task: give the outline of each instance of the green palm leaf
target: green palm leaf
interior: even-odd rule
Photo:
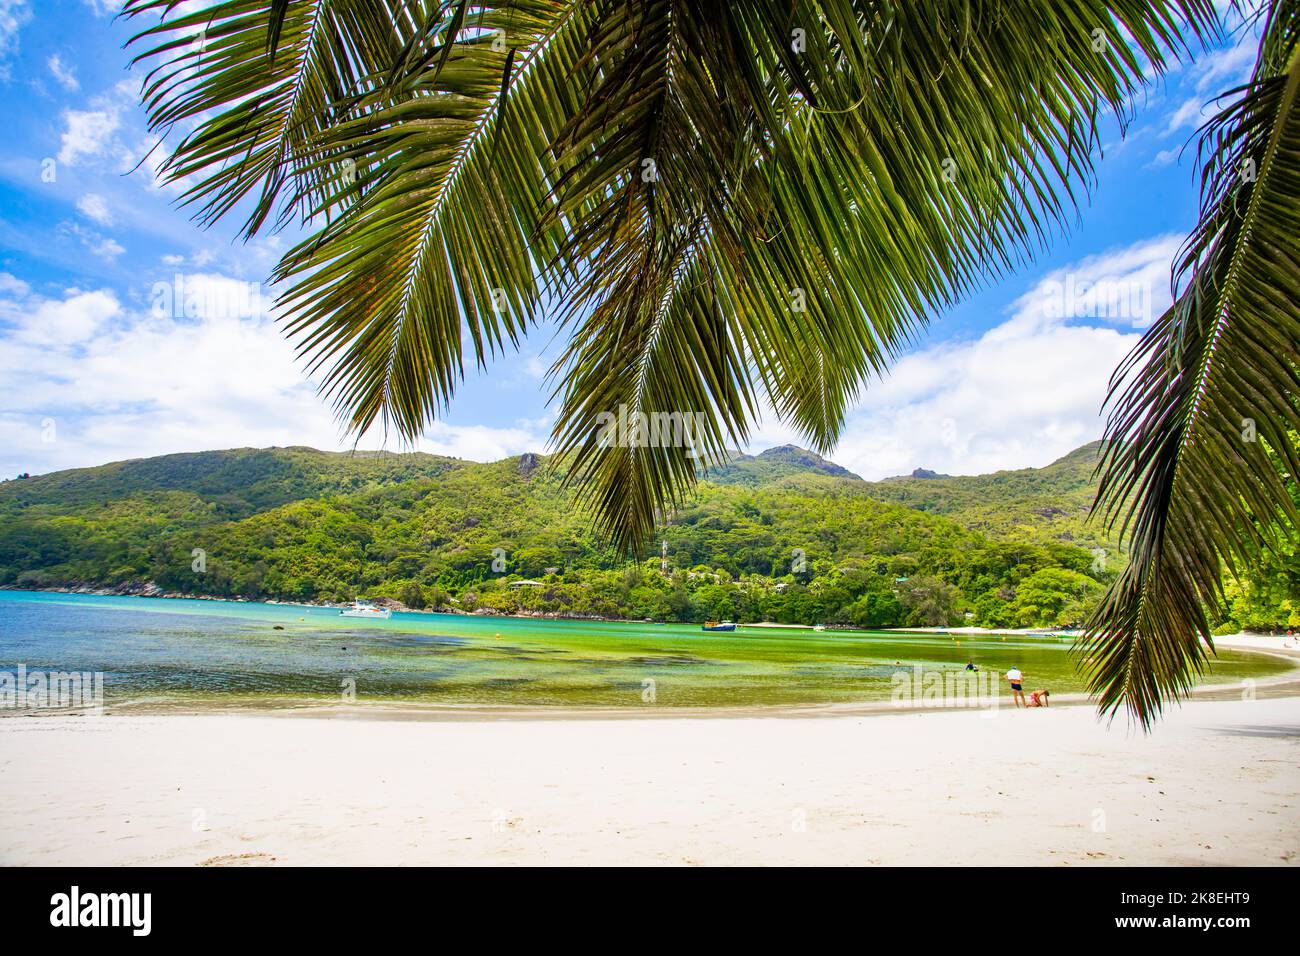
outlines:
[[[157,13],[167,15],[159,24],[138,33],[131,42],[147,46],[134,60],[156,63],[145,76],[142,94],[152,129],[167,134],[190,127],[164,163],[160,174],[172,181],[208,174],[185,192],[185,203],[197,205],[200,222],[214,222],[249,196],[253,205],[243,228],[249,236],[259,230],[275,211],[281,224],[295,211],[279,201],[293,182],[301,193],[323,185],[303,169],[302,153],[310,139],[347,115],[347,101],[378,85],[374,79],[396,59],[403,46],[429,28],[406,17],[406,5],[398,0],[313,0],[309,2],[219,3],[203,10],[171,16],[175,0],[127,0],[123,14],[135,18]]]
[[[1262,549],[1274,546],[1279,529],[1299,516],[1284,483],[1285,473],[1300,474],[1300,457],[1287,434],[1300,427],[1297,345],[1300,339],[1300,216],[1294,198],[1300,190],[1300,3],[1283,0],[1269,10],[1253,80],[1204,129],[1200,147],[1203,164],[1201,220],[1175,269],[1184,286],[1172,307],[1154,324],[1116,374],[1098,497],[1099,510],[1129,534],[1130,561],[1090,622],[1080,648],[1094,663],[1091,687],[1108,713],[1124,706],[1145,727],[1158,714],[1165,699],[1184,695],[1214,648],[1206,609],[1220,602],[1222,576],[1252,564]],[[1270,450],[1281,460],[1282,474],[1270,459]]]
[[[582,73],[580,40],[589,22],[579,3],[513,4],[501,11],[481,10],[474,17],[474,37],[459,43],[441,69],[414,76],[398,98],[384,91],[362,105],[362,115],[322,133],[308,155],[312,168],[356,169],[355,182],[334,177],[337,187],[318,202],[317,213],[340,207],[347,211],[286,255],[275,276],[286,288],[279,303],[291,316],[285,327],[316,366],[329,366],[323,384],[356,432],[363,432],[381,417],[404,438],[414,438],[451,398],[464,367],[462,322],[478,363],[517,338],[543,307],[541,271],[555,251],[564,221],[543,225],[540,218],[553,203],[544,167],[538,161],[577,106],[575,97],[554,95],[560,77]],[[502,82],[507,62],[513,65],[504,90]],[[550,277],[553,286],[564,273],[559,268]]]
[[[560,209],[579,208],[564,191],[603,196],[602,204],[581,214],[566,246],[567,261],[594,263],[572,301],[601,304],[578,330],[556,375],[564,381],[557,443],[575,464],[571,478],[592,490],[598,518],[623,546],[640,546],[655,513],[673,505],[695,480],[694,460],[744,438],[756,385],[781,418],[796,424],[821,451],[834,444],[855,391],[876,375],[927,316],[978,281],[1010,266],[1065,213],[1074,184],[1089,173],[1094,114],[1106,103],[1118,109],[1141,70],[1111,14],[1126,16],[1152,58],[1177,35],[1146,5],[1107,12],[1102,6],[964,21],[956,4],[873,4],[871,18],[847,7],[836,22],[824,16],[828,6],[734,4],[705,28],[665,3],[648,5],[628,61],[607,55],[611,80],[592,99],[629,105],[612,119],[598,110],[573,136],[592,152],[559,183]],[[615,408],[701,420],[702,448],[608,447],[593,439],[599,417]],[[787,43],[797,22],[823,25],[805,32],[818,46],[791,57]],[[720,343],[711,367],[688,351],[705,339]],[[989,81],[1013,63],[1018,74],[1007,89]],[[1102,24],[1103,51],[1099,52],[1084,24]],[[649,157],[657,177],[647,184],[635,175]],[[616,80],[645,96],[620,95]]]
[[[708,6],[670,0],[377,3],[244,1],[171,20],[147,32],[156,65],[145,95],[155,126],[199,124],[170,157],[170,175],[206,175],[187,195],[209,221],[250,200],[249,230],[298,213],[316,231],[285,256],[276,274],[289,332],[317,368],[343,417],[359,432],[381,421],[411,439],[451,400],[468,349],[479,363],[514,342],[548,305],[555,305],[570,339],[554,369],[559,410],[553,442],[601,526],[622,548],[636,549],[705,465],[742,440],[764,404],[826,451],[837,441],[850,402],[938,308],[1030,257],[1066,221],[1091,179],[1097,120],[1104,110],[1122,111],[1148,69],[1185,50],[1181,29],[1203,37],[1216,31],[1212,0],[981,0],[756,0]],[[668,422],[670,440],[641,441],[605,427],[623,419]],[[195,58],[186,43],[208,23],[208,55]],[[134,14],[168,5],[136,0]]]

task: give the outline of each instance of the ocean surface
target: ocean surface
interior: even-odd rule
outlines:
[[[289,707],[320,703],[409,703],[436,706],[569,707],[722,707],[890,700],[905,677],[909,690],[934,674],[957,677],[971,660],[990,679],[1017,665],[1025,674],[1026,686],[1064,694],[1084,689],[1068,639],[743,628],[732,634],[703,633],[697,625],[663,625],[474,617],[396,612],[388,622],[345,619],[334,609],[255,603],[77,595],[0,590],[0,671],[102,672],[106,708],[111,712],[220,707]],[[1289,670],[1288,662],[1261,655],[1221,650],[1206,679],[1215,683],[1267,677]]]

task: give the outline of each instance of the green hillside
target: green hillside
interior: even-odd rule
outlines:
[[[328,453],[304,447],[256,449],[250,448],[179,454],[118,462],[92,468],[75,469],[0,484],[0,515],[27,513],[67,514],[144,494],[180,491],[210,504],[216,513],[227,518],[243,517],[301,498],[360,491],[372,486],[435,476],[465,464],[454,459],[420,453],[398,454],[386,452]]]
[[[1044,468],[1030,468],[969,477],[893,478],[872,484],[871,494],[874,498],[949,517],[970,528],[995,536],[1038,542],[1053,541],[1071,543],[1088,549],[1105,548],[1108,562],[1122,561],[1116,538],[1106,532],[1099,521],[1089,521],[1096,485],[1092,477],[1102,445],[1098,441],[1081,447]]]
[[[721,484],[758,486],[796,475],[820,474],[856,480],[864,487],[866,497],[952,518],[964,526],[998,538],[1039,543],[1071,543],[1087,549],[1106,548],[1108,563],[1122,564],[1123,558],[1114,535],[1107,534],[1099,523],[1089,521],[1096,484],[1092,477],[1102,443],[1093,441],[1045,467],[1005,471],[987,475],[919,477],[935,473],[918,468],[914,475],[864,483],[855,474],[809,451],[788,445],[770,449],[756,456],[741,455],[727,465],[707,472],[708,481]]]
[[[666,573],[657,554],[630,562],[597,540],[547,460],[531,454],[485,465],[423,454],[329,453],[304,448],[246,449],[165,456],[0,483],[0,586],[71,587],[305,601],[387,596],[408,605],[477,611],[693,620],[709,617],[883,627],[920,624],[1063,625],[1078,622],[1112,570],[1095,567],[1093,553],[1076,545],[1088,491],[1080,481],[1079,452],[1045,469],[970,478],[902,479],[870,483],[803,449],[788,446],[737,459],[712,475],[658,533],[667,548]]]

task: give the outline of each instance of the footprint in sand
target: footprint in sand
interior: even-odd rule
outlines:
[[[215,856],[200,862],[198,866],[226,867],[249,866],[270,866],[276,862],[276,858],[266,853],[250,852],[241,854],[230,854]]]

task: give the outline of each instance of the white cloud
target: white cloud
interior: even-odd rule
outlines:
[[[1199,58],[1192,69],[1197,91],[1214,97],[1224,90],[1245,83],[1250,77],[1258,52],[1258,43],[1251,34],[1242,34],[1238,42]]]
[[[544,380],[551,364],[545,360],[544,356],[539,353],[529,355],[524,358],[523,365],[523,369],[526,375],[531,378],[538,381]]]
[[[1185,99],[1171,114],[1166,121],[1164,135],[1171,135],[1183,129],[1197,129],[1214,115],[1214,107],[1199,95]]]
[[[83,111],[69,110],[64,113],[66,127],[61,137],[61,146],[58,158],[60,163],[75,165],[87,158],[98,158],[106,153],[115,133],[120,125],[119,113],[115,108]]]
[[[113,221],[112,215],[104,198],[96,193],[89,193],[82,196],[77,202],[77,209],[84,215],[102,225],[111,225]]]
[[[903,356],[884,380],[870,386],[848,418],[842,440],[829,457],[866,478],[877,479],[923,467],[946,473],[969,474],[1043,465],[1102,435],[1103,419],[1100,413],[1111,373],[1138,340],[1139,330],[1168,307],[1168,267],[1180,243],[1179,237],[1163,236],[1078,262],[1048,274],[1010,307],[1008,318],[973,341],[940,343]],[[797,435],[779,427],[762,429],[748,446],[755,450],[780,441],[800,441]]]
[[[85,109],[66,109],[62,115],[64,126],[60,141],[59,162],[70,165],[106,166],[120,173],[130,172],[147,153],[152,143],[144,132],[142,114],[138,108],[138,81],[125,79],[90,99]]]
[[[0,474],[35,473],[143,456],[216,448],[303,444],[339,451],[353,447],[296,358],[293,347],[260,304],[252,303],[234,315],[226,305],[243,301],[236,293],[239,280],[214,274],[184,277],[184,285],[215,292],[223,307],[209,308],[213,299],[200,296],[199,316],[177,316],[149,308],[130,310],[109,290],[70,290],[52,299],[34,295],[23,281],[0,273],[0,392],[6,395],[5,411],[0,412]],[[477,460],[492,460],[545,446],[545,434],[524,421],[511,428],[434,423],[417,448]],[[373,433],[359,447],[376,447],[384,439]],[[55,441],[48,441],[47,419],[53,420]]]
[[[1229,102],[1216,100],[1224,93],[1245,83],[1250,77],[1257,54],[1257,45],[1249,35],[1241,35],[1240,41],[1200,57],[1187,67],[1187,74],[1195,93],[1181,102],[1166,118],[1163,135],[1168,136],[1183,130],[1193,130],[1198,128],[1226,106]]]
[[[494,461],[529,451],[542,452],[547,445],[547,433],[530,427],[505,428],[477,425],[453,425],[435,421],[425,431],[418,447],[423,451],[478,461]]]
[[[100,237],[90,242],[88,246],[93,254],[109,263],[126,252],[125,248],[112,237]]]
[[[17,49],[18,35],[21,29],[31,18],[31,10],[27,0],[0,0],[0,79],[9,79],[9,66],[3,61]]]
[[[202,173],[194,173],[164,182],[159,173],[171,150],[157,133],[149,131],[147,113],[139,103],[139,80],[125,79],[90,98],[82,107],[63,110],[58,163],[86,168],[98,174],[113,173],[129,176],[130,186],[161,195],[164,200],[173,199],[202,181]],[[268,250],[283,247],[284,237],[270,236],[256,238],[241,249],[239,260],[261,259]],[[174,139],[170,146],[195,128],[193,120],[179,123],[172,131]],[[116,187],[105,180],[96,185],[100,193],[114,194]],[[132,219],[133,210],[120,203],[117,208],[123,219]],[[204,264],[193,260],[192,265]]]
[[[1128,104],[1142,111],[1150,110],[1150,120],[1131,130],[1118,142],[1105,144],[1107,152],[1123,149],[1127,143],[1141,142],[1154,153],[1146,168],[1159,169],[1178,161],[1184,144],[1192,143],[1183,160],[1195,161],[1196,130],[1232,103],[1231,98],[1222,98],[1228,91],[1239,87],[1248,81],[1257,55],[1259,38],[1257,30],[1240,30],[1240,17],[1229,15],[1228,45],[1199,53],[1195,59],[1176,58],[1159,83],[1143,87]],[[1147,80],[1155,81],[1154,71],[1147,71]]]
[[[1163,167],[1175,162],[1180,158],[1181,150],[1177,149],[1166,149],[1158,152],[1150,164],[1152,167]]]
[[[60,229],[67,234],[72,236],[79,240],[82,246],[98,258],[111,263],[126,252],[125,247],[111,237],[107,237],[96,231],[71,222],[60,223]]]
[[[30,292],[30,286],[25,282],[8,273],[0,272],[0,295],[18,297],[27,296]]]
[[[5,287],[5,292],[13,297],[0,301],[0,317],[6,324],[5,334],[15,345],[74,347],[88,340],[109,320],[121,313],[121,307],[114,293],[102,290],[87,292],[68,289],[63,299],[29,300],[30,291],[26,284],[15,280],[15,285]]]
[[[79,84],[73,68],[64,64],[59,54],[53,54],[47,61],[48,68],[57,81],[65,90],[72,92],[79,89]]]

